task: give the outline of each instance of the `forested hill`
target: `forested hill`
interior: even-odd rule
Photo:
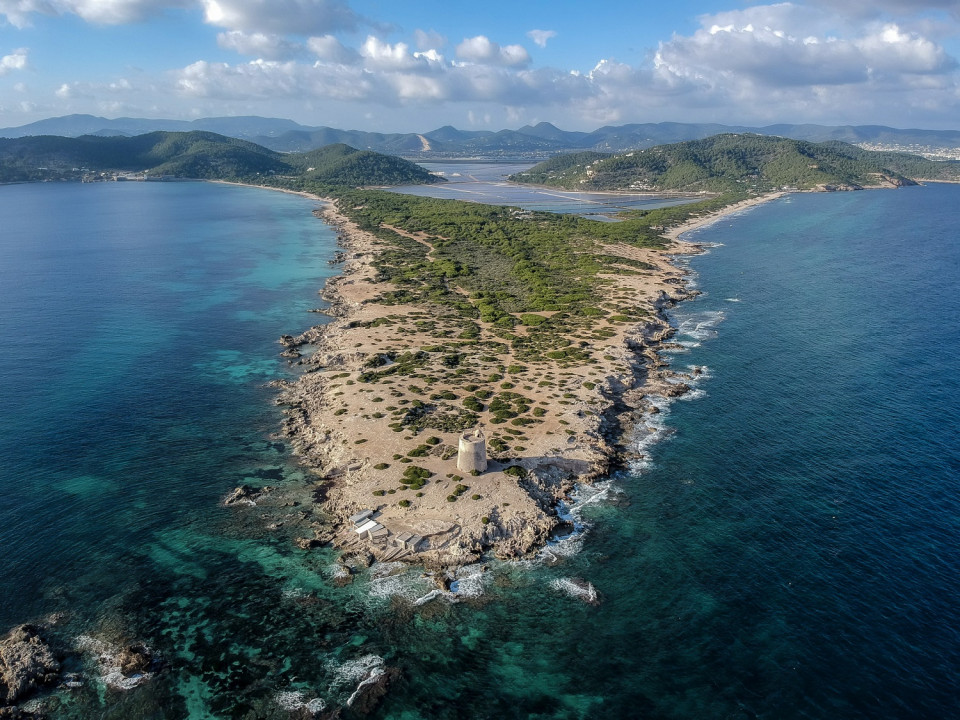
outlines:
[[[272,178],[286,178],[292,181],[309,181],[316,184],[348,187],[431,183],[440,180],[414,163],[399,158],[356,149],[343,145],[333,145],[304,153],[281,154],[250,142],[207,132],[155,132],[132,137],[82,136],[78,138],[39,136],[0,140],[0,182],[15,182],[91,178],[121,174],[144,174],[149,177],[262,181]]]
[[[689,141],[616,155],[589,152],[555,157],[513,177],[515,181],[573,189],[742,192],[747,190],[856,188],[892,184],[913,184],[913,179],[960,180],[960,163],[931,161],[916,155],[888,152],[870,152],[842,142],[813,143],[783,138],[746,134],[723,134],[700,140]]]

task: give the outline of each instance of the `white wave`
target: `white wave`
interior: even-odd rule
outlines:
[[[741,302],[741,299],[737,297],[732,297],[728,298],[725,298],[725,301],[734,303],[738,303]]]
[[[474,598],[482,596],[484,593],[487,580],[487,574],[484,570],[484,566],[480,564],[475,564],[461,567],[457,572],[457,577],[451,584],[451,593],[458,598]]]
[[[424,604],[437,597],[446,597],[450,594],[438,589],[434,589],[414,601],[414,605],[419,606]]]
[[[633,449],[639,456],[630,463],[630,469],[636,473],[653,468],[653,462],[650,456],[650,451],[653,446],[663,441],[673,433],[673,429],[667,424],[667,419],[670,413],[670,407],[675,399],[662,397],[650,397],[651,404],[657,409],[657,413],[652,413],[645,416],[643,422],[636,427],[633,434]]]
[[[304,709],[313,714],[319,713],[326,709],[326,704],[320,697],[305,700],[305,693],[302,691],[291,690],[278,692],[275,697],[275,700],[282,709],[289,711],[294,711]]]
[[[382,670],[385,661],[381,656],[372,653],[340,663],[329,661],[325,664],[326,669],[332,674],[331,689],[337,689],[345,685],[350,685],[362,681],[371,671],[378,669]]]
[[[375,578],[381,578],[392,574],[407,567],[404,563],[397,561],[392,562],[376,563],[371,570],[371,576]]]
[[[335,692],[346,686],[356,685],[346,701],[348,708],[352,705],[362,688],[376,681],[384,672],[384,658],[374,654],[368,654],[356,659],[339,664],[331,662],[327,663],[327,668],[334,675],[330,686],[331,692]]]
[[[332,580],[341,580],[351,575],[349,568],[339,563],[332,563],[325,568],[325,572]]]
[[[569,535],[552,539],[536,554],[536,561],[552,564],[577,554],[582,550],[585,537],[591,527],[583,518],[583,510],[590,505],[608,501],[611,496],[621,490],[612,478],[587,485],[578,484],[570,496],[569,502],[560,501],[557,506],[558,517],[565,522],[572,524],[574,529]]]
[[[120,648],[87,635],[80,635],[75,640],[77,649],[82,653],[91,654],[96,663],[99,673],[99,679],[109,687],[121,690],[129,690],[134,688],[153,677],[153,673],[148,672],[125,676],[121,671],[119,660]],[[144,646],[148,654],[152,654],[152,651]]]
[[[558,562],[563,559],[576,555],[582,551],[584,538],[588,528],[584,529],[559,540],[549,541],[537,554],[537,559],[548,564],[552,564]]]
[[[551,587],[572,597],[585,602],[593,604],[598,602],[598,594],[595,587],[587,581],[570,578],[557,578],[550,583]]]
[[[376,669],[371,671],[370,675],[359,683],[354,691],[347,700],[346,705],[350,708],[363,687],[376,682],[379,676],[385,672],[381,669]]]
[[[369,590],[370,597],[378,599],[384,599],[392,597],[400,597],[415,603],[431,590],[428,582],[417,574],[407,573],[371,578]]]
[[[694,314],[677,315],[678,322],[677,333],[682,338],[676,341],[683,345],[686,338],[696,341],[701,341],[717,337],[717,326],[724,321],[726,317],[724,311],[706,311]]]

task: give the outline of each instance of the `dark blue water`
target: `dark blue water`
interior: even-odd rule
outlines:
[[[960,445],[954,436],[960,424],[960,299],[960,186],[934,186],[894,191],[790,196],[701,231],[695,239],[720,245],[689,261],[704,295],[673,312],[683,351],[670,354],[674,368],[705,367],[688,399],[668,405],[637,437],[648,459],[583,493],[574,512],[588,528],[532,561],[464,569],[459,602],[429,597],[433,584],[416,569],[376,566],[342,589],[333,582],[334,552],[297,550],[299,507],[222,508],[219,499],[238,483],[273,484],[295,499],[306,478],[275,433],[281,421],[266,383],[291,372],[277,357],[276,336],[309,326],[335,241],[302,198],[249,189],[197,184],[0,187],[0,388],[0,626],[62,614],[52,632],[65,647],[144,640],[165,659],[157,676],[131,691],[106,689],[88,652],[72,663],[84,673],[85,687],[46,700],[56,718],[270,718],[343,705],[366,674],[390,667],[397,674],[373,718],[943,718],[955,715],[960,658],[960,550]],[[599,591],[599,606],[578,599],[574,577]]]
[[[791,196],[699,233],[697,239],[724,244],[692,262],[706,297],[679,307],[675,318],[694,347],[674,361],[708,366],[712,378],[701,384],[706,396],[679,407],[669,420],[677,434],[658,450],[657,469],[641,477],[637,495],[661,506],[660,522],[692,535],[676,548],[688,558],[678,563],[714,605],[701,619],[711,624],[712,683],[751,712],[770,717],[945,717],[956,711],[960,646],[958,591],[960,512],[960,354],[960,242],[957,186],[937,185],[894,192]]]
[[[7,549],[2,566],[0,625],[6,626],[45,611],[74,611],[62,601],[79,592],[84,603],[111,595],[142,567],[143,544],[205,506],[215,506],[218,497],[256,472],[286,467],[290,461],[279,444],[268,441],[280,417],[270,403],[273,393],[264,383],[288,372],[277,354],[279,334],[309,326],[323,277],[334,272],[326,263],[336,243],[331,231],[309,212],[318,204],[296,196],[208,184],[25,185],[0,188],[0,308],[0,459],[0,546]]]

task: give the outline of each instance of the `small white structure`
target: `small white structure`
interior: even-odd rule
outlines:
[[[481,427],[461,434],[459,441],[457,466],[460,471],[470,473],[474,471],[483,472],[487,469],[486,439]]]

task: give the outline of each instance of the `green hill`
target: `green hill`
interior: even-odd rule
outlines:
[[[413,163],[399,158],[337,145],[304,153],[282,154],[253,143],[208,132],[154,132],[132,137],[82,136],[78,138],[39,136],[0,140],[0,182],[15,182],[88,178],[104,174],[142,173],[149,177],[165,176],[189,179],[217,179],[241,181],[261,181],[282,177],[294,181],[308,181],[324,185],[348,187],[430,183],[440,180]]]
[[[568,189],[739,192],[779,189],[856,188],[889,184],[913,184],[912,178],[952,180],[960,178],[960,164],[932,161],[918,156],[901,153],[867,151],[841,142],[816,143],[750,134],[723,134],[701,140],[689,141],[611,156],[597,153],[582,153],[554,158],[512,177],[515,181],[560,187]]]
[[[441,181],[437,176],[432,175],[418,165],[394,156],[390,156],[366,150],[358,150],[344,144],[334,144],[309,152],[284,155],[284,159],[299,171],[305,181],[351,186],[425,184]]]

